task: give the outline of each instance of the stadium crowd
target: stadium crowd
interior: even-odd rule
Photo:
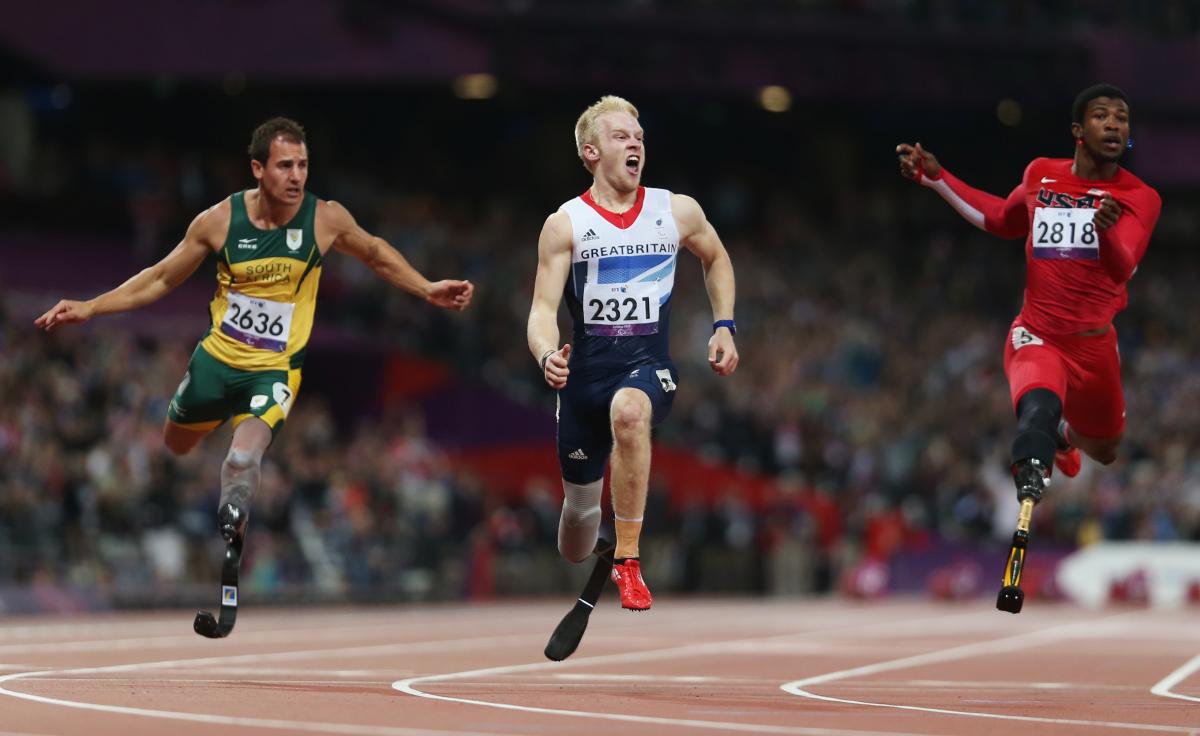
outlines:
[[[710,505],[669,503],[653,491],[647,547],[660,561],[660,589],[800,592],[827,589],[860,558],[888,560],[905,548],[938,539],[998,549],[1011,530],[1016,498],[1005,465],[1014,425],[1000,362],[1006,327],[1020,304],[1021,244],[998,242],[962,223],[930,193],[890,178],[829,178],[825,190],[735,163],[707,181],[668,167],[648,180],[696,194],[723,237],[737,270],[740,371],[730,380],[717,380],[703,360],[711,321],[696,260],[682,256],[674,294],[672,342],[682,388],[658,440],[774,479],[774,492],[758,506],[732,495]],[[214,581],[220,550],[212,528],[223,442],[209,439],[191,456],[175,459],[161,446],[161,422],[202,324],[189,325],[172,337],[98,323],[49,335],[34,332],[26,306],[50,293],[30,294],[6,282],[0,323],[0,583],[97,586],[126,601],[177,600]],[[424,418],[413,405],[364,408],[356,422],[339,422],[330,408],[331,386],[307,385],[269,456],[253,510],[246,587],[279,596],[446,597],[545,592],[568,585],[564,566],[553,560],[560,494],[554,478],[532,484],[521,500],[498,498],[483,479],[454,466],[425,432]],[[317,323],[435,359],[517,401],[551,410],[551,399],[524,344],[540,220],[574,190],[466,194],[396,185],[377,173],[354,170],[351,163],[314,169],[311,189],[349,204],[355,215],[427,273],[463,274],[480,284],[475,303],[462,319],[414,306],[348,257],[329,257],[323,277]],[[1200,345],[1187,317],[1197,312],[1195,214],[1171,209],[1169,201],[1147,257],[1131,285],[1131,308],[1118,319],[1129,421],[1122,458],[1107,468],[1089,462],[1077,480],[1056,479],[1036,518],[1037,538],[1066,547],[1104,539],[1200,540],[1200,424],[1193,409],[1200,397]],[[201,158],[180,147],[131,148],[104,141],[79,158],[43,144],[35,178],[4,181],[35,212],[88,187],[100,187],[110,208],[90,205],[130,239],[136,264],[158,257],[194,212],[245,183],[242,158],[226,153]],[[744,563],[728,581],[705,578],[707,554],[735,555]],[[552,573],[536,582],[514,571],[533,560]]]

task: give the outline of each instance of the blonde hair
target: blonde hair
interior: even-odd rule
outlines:
[[[613,95],[606,95],[586,109],[578,118],[575,128],[575,139],[578,155],[588,170],[592,172],[592,167],[584,157],[584,144],[597,144],[599,133],[597,123],[598,118],[605,114],[617,112],[627,113],[637,118],[639,114],[637,108],[629,101],[621,97]]]

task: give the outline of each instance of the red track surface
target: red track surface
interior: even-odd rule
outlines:
[[[834,601],[659,601],[644,615],[622,612],[611,597],[601,602],[579,652],[562,664],[543,660],[540,649],[568,603],[288,611],[246,607],[231,638],[212,642],[190,633],[192,612],[0,621],[0,734],[106,736],[313,733],[389,736],[493,734],[829,734],[1195,734],[1200,735],[1200,632],[1195,611],[1116,610],[1093,612],[1032,601],[1019,617],[997,612],[986,601],[966,606],[903,602],[857,605]]]

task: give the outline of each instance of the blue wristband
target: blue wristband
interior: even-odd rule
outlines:
[[[719,320],[713,323],[713,329],[714,333],[719,327],[727,327],[730,331],[731,335],[736,335],[737,331],[735,321],[731,319],[727,320]]]

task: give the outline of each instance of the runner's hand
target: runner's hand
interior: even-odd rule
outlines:
[[[721,376],[727,376],[733,373],[739,363],[739,358],[732,334],[728,328],[720,326],[709,340],[708,351],[708,358],[710,366],[714,372]]]
[[[924,150],[919,142],[914,145],[906,144],[899,144],[896,148],[900,165],[900,173],[905,177],[918,182],[925,176],[935,179],[941,177],[941,166],[934,155]]]
[[[549,354],[543,361],[543,371],[546,382],[555,389],[562,389],[566,385],[568,376],[570,371],[568,366],[571,347],[568,342],[560,349]]]
[[[60,301],[52,308],[35,320],[35,326],[50,331],[59,325],[85,322],[93,316],[93,308],[89,303],[64,299]]]
[[[475,286],[469,281],[457,280],[443,280],[431,283],[427,289],[426,298],[429,303],[439,307],[463,311],[470,303]]]
[[[1093,221],[1098,230],[1105,230],[1114,225],[1122,214],[1122,210],[1120,206],[1110,193],[1104,192],[1101,196],[1100,204],[1093,220]]]

